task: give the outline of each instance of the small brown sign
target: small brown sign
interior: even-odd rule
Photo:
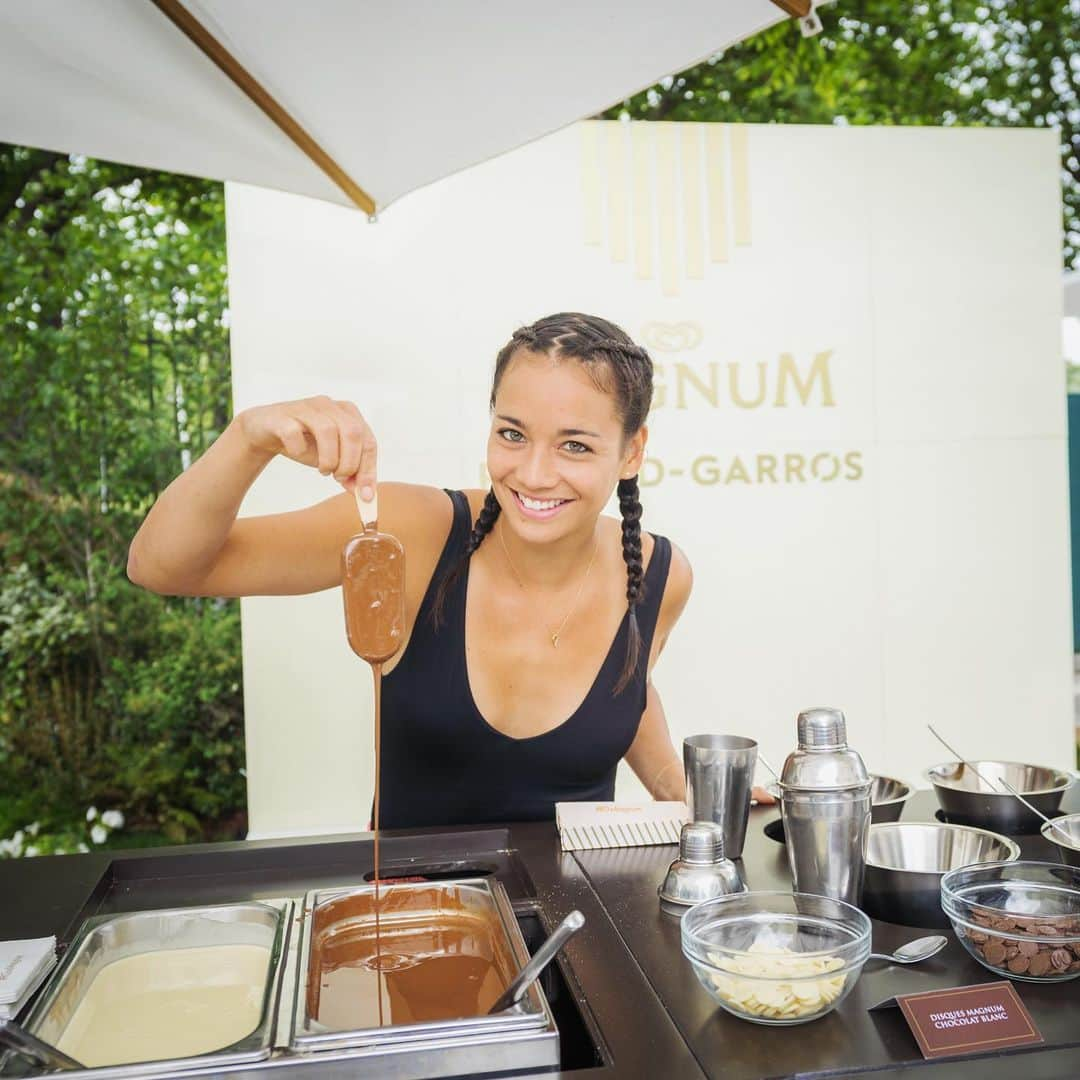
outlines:
[[[1011,983],[1003,981],[943,990],[897,996],[897,1000],[925,1058],[934,1058],[1043,1042],[1042,1037]]]

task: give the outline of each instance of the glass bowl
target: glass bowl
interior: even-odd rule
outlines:
[[[863,912],[849,904],[817,895],[783,892],[753,892],[709,899],[689,909],[681,923],[682,950],[703,987],[722,1008],[739,1018],[762,1024],[785,1025],[804,1023],[823,1016],[839,1004],[855,984],[870,951],[871,921]]]
[[[959,940],[974,959],[993,972],[1014,979],[1033,982],[1063,982],[1080,976],[1080,868],[1051,863],[1018,861],[965,867],[944,875],[941,886],[941,904]]]

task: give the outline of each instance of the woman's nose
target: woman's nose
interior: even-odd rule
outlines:
[[[556,484],[558,479],[555,464],[549,452],[544,448],[538,446],[531,448],[519,472],[524,485],[533,493],[537,493]]]

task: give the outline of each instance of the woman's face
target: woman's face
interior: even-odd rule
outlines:
[[[553,361],[549,357],[521,350],[509,362],[496,393],[486,461],[495,494],[513,529],[532,541],[546,542],[588,527],[590,531],[619,480],[638,473],[647,434],[645,427],[628,439],[624,438],[614,396],[599,389],[581,362],[572,358]]]

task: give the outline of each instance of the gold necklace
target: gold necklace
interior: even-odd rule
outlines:
[[[558,648],[559,638],[571,616],[575,611],[592,568],[599,546],[598,537],[592,555],[571,606],[555,631],[549,633],[553,648]],[[525,590],[525,586],[509,554],[501,528],[497,533],[508,564],[520,588]]]

